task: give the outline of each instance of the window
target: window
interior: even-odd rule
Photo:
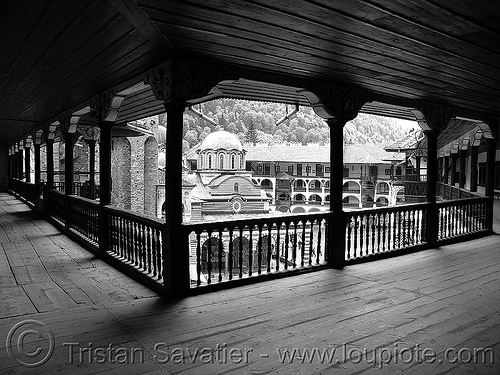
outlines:
[[[276,173],[280,172],[280,165],[276,164],[278,165],[275,165],[275,171]]]
[[[478,166],[478,179],[477,184],[480,186],[485,186],[486,178],[486,163],[480,163]]]
[[[391,173],[391,169],[389,168],[390,169],[385,169],[385,175],[389,175],[390,177]]]
[[[210,153],[208,156],[208,169],[212,169],[212,156]]]
[[[316,164],[316,176],[322,177],[323,175],[323,168],[322,164]]]
[[[234,186],[234,192],[239,192],[239,187],[238,183],[235,183]]]
[[[307,165],[306,168],[306,173],[311,173],[311,166]]]
[[[233,155],[235,154],[231,155],[231,169],[235,169],[235,155]]]
[[[260,163],[257,167],[257,171],[262,171],[262,166]]]
[[[268,163],[264,164],[264,175],[270,175],[270,165],[271,164]]]
[[[330,173],[330,167],[325,167],[325,173]]]
[[[297,164],[297,175],[300,176],[302,175],[302,164]]]
[[[221,154],[220,157],[219,165],[219,169],[223,169],[224,167],[224,155]]]
[[[293,174],[293,165],[289,165],[288,168],[288,174],[294,175]]]
[[[402,168],[399,166],[397,167],[396,168],[396,174],[397,176],[401,176],[402,172]]]

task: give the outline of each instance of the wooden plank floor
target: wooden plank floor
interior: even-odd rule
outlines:
[[[45,222],[34,219],[25,206],[5,195],[0,195],[1,288],[0,349],[0,374],[87,374],[91,373],[130,374],[476,374],[500,374],[500,236],[494,235],[478,240],[369,263],[351,266],[341,270],[327,270],[169,302],[154,295],[94,258]],[[27,367],[17,360],[33,363],[42,360],[52,343],[54,351],[45,362],[35,367]],[[19,341],[25,344],[21,353],[16,349]]]

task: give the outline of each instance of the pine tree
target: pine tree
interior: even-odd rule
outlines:
[[[254,124],[252,119],[251,118],[245,137],[247,142],[252,144],[255,146],[258,141],[258,135],[257,130]]]

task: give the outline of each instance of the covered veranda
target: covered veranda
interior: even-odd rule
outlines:
[[[177,2],[170,8],[155,0],[113,0],[73,2],[5,2],[0,5],[4,48],[0,63],[0,148],[1,185],[94,254],[164,296],[184,298],[171,303],[154,295],[121,305],[109,293],[123,288],[116,284],[101,297],[117,308],[75,307],[73,303],[89,301],[56,292],[56,297],[66,299],[60,310],[33,315],[47,323],[61,321],[61,331],[53,327],[58,342],[64,342],[68,328],[73,342],[119,343],[138,343],[151,352],[160,332],[177,338],[168,345],[217,345],[210,339],[220,334],[225,343],[263,349],[258,361],[279,343],[288,342],[309,348],[348,343],[347,338],[359,334],[359,348],[374,345],[381,347],[407,337],[408,343],[438,343],[443,354],[448,345],[479,346],[482,340],[497,353],[498,337],[497,255],[498,237],[493,235],[496,155],[498,151],[500,52],[497,5],[481,1],[471,8],[462,3],[437,1],[407,7],[394,0],[383,6],[364,1],[327,3],[302,1],[290,7],[284,2]],[[182,224],[182,114],[188,106],[218,97],[276,101],[287,104],[311,106],[330,126],[331,167],[329,212],[189,225]],[[427,138],[425,203],[351,212],[342,211],[342,128],[361,111],[418,121]],[[112,136],[135,131],[126,122],[162,112],[167,112],[166,221],[147,218],[110,206]],[[480,125],[480,141],[484,154],[484,194],[461,199],[438,201],[438,151]],[[47,159],[47,181],[40,180],[40,149],[43,145],[50,156],[56,139],[71,145],[82,131],[90,145],[99,142],[100,200],[74,196],[72,147],[65,147],[65,192],[54,190],[52,159]],[[223,273],[222,240],[226,241],[233,267]],[[2,333],[20,321],[19,316],[2,318]],[[104,311],[103,319],[115,333],[102,329],[92,311]],[[20,372],[27,370],[2,351],[6,364]],[[61,366],[66,348],[56,347],[54,367]],[[296,367],[272,364],[260,371],[288,371]],[[439,371],[470,371],[461,361]],[[202,272],[203,243],[208,251],[207,272]],[[185,367],[186,372],[206,373],[206,366]],[[32,153],[34,157],[34,180],[27,171]],[[8,215],[7,226],[24,218]],[[15,240],[42,235],[29,231]],[[376,371],[377,365],[370,364],[358,371]],[[149,326],[156,334],[142,340]],[[408,371],[423,372],[422,367],[409,365]],[[230,285],[239,288],[211,294]],[[357,372],[348,364],[338,370]],[[329,371],[325,366],[303,372]],[[374,271],[374,264],[385,265],[382,271]],[[41,366],[36,372],[58,370]],[[324,329],[333,321],[339,329]],[[386,334],[388,327],[396,329],[394,336]],[[79,335],[79,328],[96,335]],[[128,291],[124,299],[140,295]],[[298,277],[275,280],[287,274]],[[162,323],[154,326],[152,316]]]
[[[497,374],[500,355],[499,283],[500,257],[497,234],[482,238],[393,258],[349,266],[341,270],[327,269],[313,273],[175,300],[165,299],[107,265],[37,215],[25,204],[5,194],[0,194],[0,229],[2,272],[0,331],[3,337],[17,338],[22,329],[40,330],[40,335],[26,335],[25,350],[30,353],[39,346],[41,354],[32,356],[16,352],[14,356],[7,355],[5,339],[0,345],[1,372],[10,374],[95,373],[123,373],[146,374],[181,373],[197,374],[314,373],[365,374],[394,372],[408,374],[432,373],[475,374]],[[496,204],[495,229],[500,229],[500,205]],[[31,369],[16,360],[28,363],[44,362]],[[45,359],[52,341],[54,351]]]

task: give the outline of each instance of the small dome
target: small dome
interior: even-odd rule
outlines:
[[[210,133],[203,141],[200,147],[200,151],[211,149],[210,150],[226,149],[224,150],[235,150],[242,151],[243,147],[237,136],[233,134],[226,131],[215,131],[217,132]]]

